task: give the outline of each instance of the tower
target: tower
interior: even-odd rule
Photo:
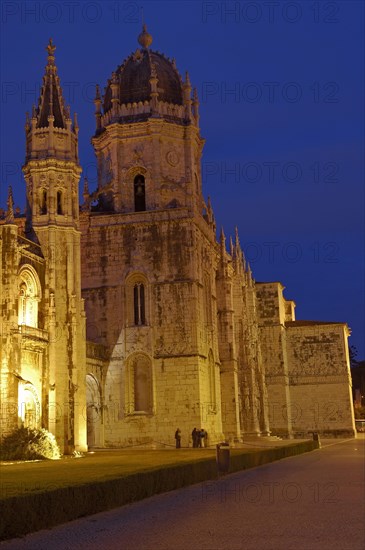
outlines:
[[[221,404],[215,280],[217,257],[214,216],[210,204],[205,205],[201,187],[201,157],[204,141],[200,134],[197,91],[193,91],[188,73],[182,79],[173,60],[151,49],[152,38],[145,26],[138,38],[139,46],[113,73],[102,95],[98,86],[95,99],[96,131],[92,140],[98,164],[98,188],[87,197],[87,185],[81,214],[83,287],[88,323],[88,338],[105,348],[109,361],[92,374],[99,381],[108,417],[105,439],[106,444],[148,443],[156,439],[166,442],[180,426],[184,446],[193,427],[205,427],[213,440],[222,438]]]
[[[27,114],[26,129],[26,160],[23,169],[26,182],[26,194],[27,204],[26,237],[40,245],[45,259],[44,290],[45,317],[44,326],[49,334],[48,359],[48,427],[56,436],[64,452],[86,449],[85,365],[86,349],[84,328],[85,320],[81,288],[79,212],[78,184],[81,171],[78,159],[78,128],[76,114],[73,123],[70,117],[70,110],[64,103],[54,55],[55,47],[50,39],[47,47],[48,57],[38,107],[33,107],[31,119]]]

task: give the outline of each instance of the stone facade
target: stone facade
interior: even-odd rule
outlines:
[[[48,59],[39,105],[27,119],[25,176],[27,195],[26,217],[15,215],[10,189],[6,216],[1,221],[1,405],[4,433],[21,423],[51,429],[66,452],[100,446],[174,444],[173,435],[177,426],[182,430],[182,445],[190,445],[193,426],[206,428],[210,445],[224,438],[236,443],[246,438],[275,434],[287,437],[306,436],[311,430],[334,435],[354,435],[347,337],[349,332],[345,324],[294,321],[294,303],[284,299],[281,283],[256,283],[243,255],[237,231],[228,248],[223,230],[217,243],[215,219],[210,201],[204,202],[201,183],[201,159],[204,143],[199,130],[199,101],[187,75],[183,81],[173,61],[150,49],[152,39],[145,29],[139,37],[140,46],[111,76],[102,99],[98,86],[95,101],[96,131],[92,140],[98,165],[98,186],[93,192],[84,181],[83,204],[79,210],[78,186],[81,169],[78,159],[78,126],[63,101],[51,40],[48,49]]]

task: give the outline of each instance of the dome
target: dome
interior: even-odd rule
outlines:
[[[150,80],[153,76],[157,77],[157,84],[158,100],[178,105],[183,105],[183,86],[181,77],[176,68],[175,63],[159,52],[150,50],[145,46],[129,56],[121,66],[119,66],[106,88],[104,98],[104,113],[110,110],[112,105],[111,99],[112,99],[111,85],[112,81],[118,83],[118,97],[120,105],[128,103],[150,101],[151,97],[151,87]],[[152,40],[149,35],[142,33],[139,38],[141,45],[148,45]]]

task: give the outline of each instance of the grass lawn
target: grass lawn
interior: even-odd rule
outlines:
[[[65,487],[75,486],[125,477],[129,475],[144,471],[159,470],[169,466],[174,466],[186,463],[199,462],[209,459],[215,461],[215,450],[207,449],[181,449],[177,450],[133,450],[102,451],[91,454],[87,452],[83,458],[63,458],[59,460],[0,463],[0,482],[2,490],[0,495],[1,499],[32,493],[37,493]],[[259,451],[259,449],[253,448],[248,450],[231,449],[231,456],[242,454],[251,454]]]
[[[174,449],[172,450],[128,450],[100,451],[93,454],[86,454],[84,458],[65,458],[55,461],[45,461],[6,463],[0,464],[0,484],[1,488],[0,509],[0,540],[22,535],[26,533],[45,528],[143,499],[160,493],[177,489],[193,484],[217,478],[215,450],[209,449]],[[231,449],[230,472],[235,472],[291,456],[311,451],[318,447],[318,442],[310,441],[302,441],[265,449]]]

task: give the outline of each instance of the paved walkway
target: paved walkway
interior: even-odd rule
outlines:
[[[328,442],[319,450],[225,477],[218,481],[208,482],[154,497],[138,503],[95,515],[25,537],[0,544],[1,549],[26,550],[155,550],[320,550],[363,550],[365,546],[364,517],[364,435],[357,439]]]

